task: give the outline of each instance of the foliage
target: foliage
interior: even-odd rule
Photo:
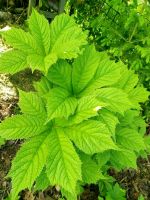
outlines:
[[[26,93],[19,90],[19,103],[22,113],[6,119],[0,125],[0,136],[6,140],[15,139],[24,139],[24,142],[13,161],[8,176],[12,181],[11,199],[15,200],[19,192],[26,188],[30,189],[33,188],[43,190],[49,185],[59,185],[63,195],[70,199],[77,199],[77,195],[81,193],[83,185],[87,183],[98,183],[110,180],[107,174],[107,169],[112,166],[116,169],[120,170],[129,167],[136,168],[136,160],[139,155],[143,156],[147,150],[147,140],[144,134],[146,125],[144,121],[139,115],[141,108],[139,103],[146,101],[149,94],[138,82],[138,77],[121,62],[114,63],[105,52],[101,53],[96,51],[94,45],[86,45],[86,34],[77,26],[72,18],[67,15],[63,14],[56,17],[50,26],[45,18],[34,10],[29,20],[29,32],[14,28],[2,34],[7,43],[14,48],[0,57],[0,72],[15,73],[26,68],[29,64],[32,70],[39,69],[43,74],[41,81],[35,85],[36,92],[32,92]],[[117,184],[109,189],[111,193],[105,196],[112,196],[121,194],[123,200],[124,193]],[[129,78],[133,76],[132,82]],[[44,181],[40,184],[41,179]]]
[[[150,3],[146,0],[142,1],[136,0],[131,1],[113,0],[112,1],[106,0],[97,0],[93,1],[87,0],[79,4],[73,4],[74,1],[70,1],[71,9],[74,5],[75,18],[78,23],[81,24],[84,29],[89,31],[89,41],[95,43],[97,50],[102,51],[106,50],[112,59],[117,60],[115,61],[122,60],[130,68],[135,70],[139,75],[140,81],[150,92],[150,38],[149,34],[150,30]],[[144,107],[144,113],[146,117],[150,119],[150,111],[149,113],[150,106],[148,101]]]

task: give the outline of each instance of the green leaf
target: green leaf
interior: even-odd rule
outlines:
[[[102,167],[106,165],[106,164],[110,159],[110,151],[104,151],[104,152],[96,154],[96,159],[98,163],[99,167]]]
[[[47,107],[48,117],[48,121],[54,118],[61,117],[69,118],[69,115],[73,114],[75,110],[77,105],[77,101],[75,97],[72,97],[68,91],[62,88],[60,88],[59,87],[51,90],[47,95]]]
[[[81,92],[86,87],[89,82],[93,77],[96,71],[99,64],[99,60],[100,60],[98,52],[95,50],[94,46],[87,46],[84,51],[82,55],[81,55],[76,59],[75,60],[73,64],[72,80],[73,88],[74,93],[77,94]]]
[[[97,121],[93,120],[90,120],[83,122],[78,125],[66,128],[66,132],[70,138],[75,144],[79,149],[88,154],[92,154],[105,151],[106,150],[111,149],[115,149],[116,147],[111,138],[107,133],[107,129],[106,129],[105,125]]]
[[[73,19],[73,18],[65,14],[61,14],[61,15],[55,17],[55,18],[50,25],[51,48],[51,52],[56,54],[58,57],[59,58],[65,58],[69,59],[77,57],[77,56],[80,52],[80,48],[81,46],[86,44],[86,34],[82,32],[81,28],[78,27],[78,26]]]
[[[42,96],[46,94],[51,90],[52,86],[52,85],[45,76],[42,76],[41,80],[38,82],[34,82],[34,87],[35,89],[38,93],[39,94]]]
[[[72,200],[77,200],[77,196],[76,192],[72,193],[67,191],[62,188],[61,191],[62,197],[65,197],[61,199],[63,200],[67,199]],[[60,198],[59,200],[61,200]]]
[[[48,73],[47,78],[53,83],[71,92],[72,88],[71,87],[71,75],[72,71],[71,67],[67,62],[63,60],[59,60],[56,64],[51,67]]]
[[[122,75],[118,81],[115,85],[115,87],[117,87],[121,89],[122,89],[128,93],[129,92],[137,85],[138,81],[138,75],[134,73],[136,72],[132,71],[134,70],[130,70],[126,68],[124,68],[121,73]]]
[[[106,198],[106,200],[116,200],[117,199],[122,200],[126,200],[125,195],[125,190],[124,190],[120,187],[118,183],[116,183],[113,187],[109,187]]]
[[[97,120],[98,120],[103,123],[105,124],[108,129],[108,130],[111,134],[111,135],[115,137],[115,132],[116,126],[119,122],[118,118],[111,112],[105,109],[102,109],[102,111],[101,109],[97,118]]]
[[[48,178],[46,173],[45,168],[44,168],[38,177],[37,177],[35,186],[34,187],[35,192],[36,190],[40,190],[44,191],[50,184],[50,182]]]
[[[45,67],[45,74],[47,75],[49,69],[52,65],[56,63],[57,59],[58,59],[56,54],[52,53],[48,54],[44,59]]]
[[[81,163],[75,150],[72,144],[65,134],[64,135],[63,129],[59,128],[58,129],[54,129],[52,133],[50,135],[50,142],[49,147],[48,149],[50,153],[49,156],[47,163],[47,174],[52,185],[58,185],[62,187],[69,192],[75,192],[75,191],[77,180],[81,180]]]
[[[4,140],[1,136],[0,139],[0,148],[4,143],[5,145],[5,138]]]
[[[71,119],[70,117],[70,121],[72,121],[72,123],[79,123],[85,120],[89,120],[87,119],[95,116],[98,115],[98,111],[102,108],[103,104],[100,103],[95,97],[96,96],[86,96],[88,97],[83,97],[78,100],[78,105],[75,113],[74,116],[73,115]]]
[[[0,135],[2,138],[9,139],[18,139],[29,138],[39,134],[45,130],[46,129],[46,125],[44,128],[44,122],[41,118],[41,117],[36,116],[20,115],[17,115],[13,116],[4,120],[1,124],[0,122]]]
[[[128,110],[128,112],[127,110],[122,118],[121,116],[119,120],[120,120],[119,128],[120,127],[121,127],[133,129],[137,131],[141,136],[144,136],[146,132],[146,126],[147,126],[145,121],[141,115],[140,111],[141,112],[142,111],[136,110]]]
[[[22,112],[25,114],[34,115],[32,116],[46,117],[46,111],[45,106],[43,100],[37,93],[33,92],[30,92],[26,93],[28,92],[19,91],[19,107],[20,107]]]
[[[27,61],[28,65],[29,65],[32,70],[32,71],[37,70],[42,70],[40,71],[45,72],[45,68],[44,57],[40,55],[36,54],[30,54],[29,56],[28,54]]]
[[[131,107],[131,104],[126,93],[124,92],[123,91],[123,90],[115,88],[102,88],[98,90],[99,96],[98,94],[98,99],[102,102],[106,103],[108,106],[105,107],[114,112],[118,112],[118,113],[122,114]]]
[[[48,147],[49,141],[49,136],[47,132],[35,137],[34,137],[25,143],[24,143],[22,147],[18,152],[14,160],[13,160],[11,169],[9,173],[10,178],[11,176],[12,182],[12,200],[15,200],[15,198],[20,191],[26,188],[32,189],[31,188],[36,178],[38,177],[42,170],[46,162],[49,151],[49,145]]]
[[[3,73],[9,73],[13,74],[26,68],[27,68],[27,56],[24,52],[16,50],[13,50],[9,51],[5,53],[1,54],[0,59],[0,72]]]
[[[34,8],[32,11],[32,13],[28,21],[29,21],[29,27],[32,35],[36,41],[43,53],[47,55],[49,53],[50,47],[50,30],[48,21],[44,16],[39,14]]]
[[[147,47],[136,46],[138,51],[141,53],[141,57],[146,59],[146,63],[149,63],[150,59],[150,47],[148,46],[149,47],[145,46]]]
[[[16,28],[13,28],[9,30],[3,34],[4,37],[7,43],[8,44],[19,50],[23,51],[27,53],[31,53],[35,54],[35,53],[39,54],[40,52],[42,55],[42,52],[36,43],[34,39],[30,33],[24,31],[24,30]]]
[[[138,200],[145,200],[144,196],[142,195],[141,194],[138,198]]]
[[[117,151],[112,150],[111,155],[111,162],[112,164],[115,168],[120,170],[121,169],[128,168],[132,167],[130,168],[135,168],[136,170],[137,166],[136,161],[137,158],[134,152],[126,149],[119,149],[121,150]]]
[[[149,90],[148,92],[144,87],[138,87],[134,88],[134,89],[130,91],[129,96],[129,98],[131,102],[135,109],[136,107],[137,109],[140,108],[139,103],[146,102],[144,101],[148,100],[148,98],[150,94]]]
[[[146,147],[145,146],[143,137],[139,134],[136,130],[127,128],[122,128],[117,131],[116,132],[116,137],[117,143],[121,145],[121,146],[130,150],[136,151],[139,152],[141,150],[145,150]]]
[[[121,75],[121,72],[123,64],[121,62],[115,63],[114,61],[110,60],[107,54],[103,52],[99,53],[99,60],[100,60],[99,64],[97,68],[97,70],[92,79],[89,83],[87,87],[81,94],[82,96],[84,95],[88,95],[90,93],[94,92],[94,90],[105,86],[109,86],[112,85],[117,82]]]
[[[96,163],[90,156],[83,154],[81,154],[80,159],[81,157],[82,167],[82,181],[87,184],[92,184],[90,183],[96,184],[97,182],[100,178],[100,168]]]

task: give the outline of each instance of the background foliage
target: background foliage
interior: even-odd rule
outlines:
[[[141,83],[150,90],[150,34],[149,36],[150,28],[150,5],[148,0],[141,1],[135,0],[133,1],[111,0],[100,0],[92,1],[88,0],[84,1],[78,1],[78,3],[70,0],[68,6],[68,11],[75,15],[74,16],[78,24],[82,24],[82,28],[89,31],[89,41],[94,42],[98,51],[107,51],[111,58],[117,61],[122,60],[129,68],[134,69],[139,76]],[[144,106],[144,111],[147,118],[150,118],[150,104],[148,101]]]

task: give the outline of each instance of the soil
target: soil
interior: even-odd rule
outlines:
[[[145,198],[145,200],[150,200],[150,156],[148,160],[140,158],[138,160],[138,168],[139,169],[135,170],[130,169],[122,171],[118,173],[113,170],[110,171],[110,174],[114,177],[115,177],[120,186],[126,190],[126,194],[127,200],[137,200],[139,195],[142,194]],[[6,179],[5,177],[7,174],[10,168],[11,164],[11,162],[17,151],[20,147],[21,145],[21,141],[10,141],[5,144],[0,150],[0,200],[3,200],[9,194],[11,187],[10,179]],[[26,190],[21,193],[20,198],[22,200],[57,200],[60,196],[59,192],[53,187],[49,187],[48,189],[43,192],[33,193]],[[92,185],[90,186],[85,186],[84,191],[81,197],[80,196],[80,200],[97,200],[98,198],[99,191],[97,186],[96,185]]]
[[[148,159],[139,158],[137,161],[138,169],[136,170],[131,169],[125,170],[122,171],[118,173],[113,170],[110,171],[110,175],[111,175],[115,178],[122,188],[124,188],[126,191],[127,200],[137,200],[141,193],[144,196],[145,200],[150,200],[150,157],[148,157]]]

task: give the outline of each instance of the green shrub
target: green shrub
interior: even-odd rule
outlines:
[[[111,191],[110,195],[114,195],[115,191],[120,191],[122,197],[125,194],[116,185],[112,187],[112,178],[108,176],[107,171],[111,166],[118,170],[130,167],[136,169],[136,160],[139,155],[145,156],[149,147],[147,140],[144,136],[146,126],[144,121],[140,115],[141,108],[139,103],[146,101],[149,94],[143,87],[138,84],[138,77],[121,62],[116,63],[110,60],[105,52],[100,53],[96,51],[94,46],[87,44],[86,38],[86,34],[77,26],[72,18],[64,14],[57,16],[49,26],[48,21],[34,10],[29,20],[29,32],[14,28],[2,34],[7,44],[11,45],[13,49],[3,54],[0,58],[0,72],[13,74],[30,66],[32,70],[38,69],[44,74],[40,82],[35,84],[36,92],[27,92],[19,91],[19,104],[22,114],[16,115],[6,119],[0,124],[0,137],[7,140],[24,139],[24,142],[13,161],[8,176],[12,181],[11,199],[16,200],[19,192],[26,188],[38,190],[44,190],[49,185],[60,185],[62,196],[66,196],[68,200],[77,199],[77,195],[82,191],[81,186],[92,183],[98,183],[100,187],[101,196],[107,196],[107,190]],[[102,184],[103,186],[106,190],[101,189]]]

